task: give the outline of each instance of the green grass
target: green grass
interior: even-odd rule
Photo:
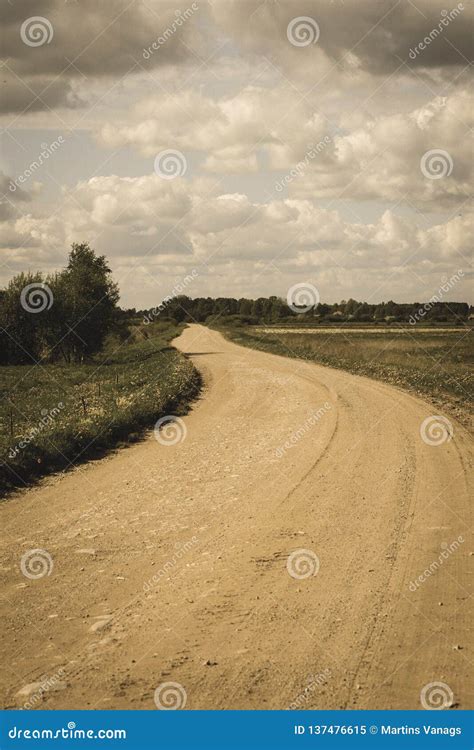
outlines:
[[[473,399],[474,330],[464,327],[450,330],[446,327],[417,329],[412,327],[398,328],[371,328],[366,330],[336,329],[286,329],[257,326],[241,327],[225,327],[224,332],[237,343],[277,354],[304,359],[384,381],[406,389],[432,401],[436,405],[451,413],[467,425],[471,423]]]
[[[87,458],[103,454],[106,449],[137,440],[146,428],[152,426],[161,415],[184,413],[189,402],[200,390],[200,378],[190,361],[168,344],[183,328],[166,323],[156,323],[147,327],[135,327],[126,343],[111,339],[101,356],[91,363],[80,365],[51,364],[30,366],[0,366],[0,494],[28,483],[34,478],[52,471],[66,469]]]

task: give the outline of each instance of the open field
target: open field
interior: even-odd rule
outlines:
[[[22,486],[35,476],[59,469],[65,469],[88,457],[98,456],[107,448],[138,439],[142,430],[164,414],[180,412],[199,389],[199,375],[190,363],[168,343],[182,328],[169,323],[157,323],[145,328],[135,328],[127,342],[111,341],[103,353],[90,363],[81,365],[45,364],[0,367],[0,493],[15,486]]]
[[[287,356],[295,357],[346,370],[352,373],[372,377],[409,390],[431,400],[439,409],[445,409],[467,425],[472,422],[473,398],[474,330],[466,327],[450,328],[377,327],[355,328],[346,327],[302,328],[243,327],[226,327],[225,332],[236,343]]]

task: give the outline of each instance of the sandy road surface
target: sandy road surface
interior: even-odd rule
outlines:
[[[167,681],[179,682],[187,692],[187,708],[284,708],[296,703],[306,708],[420,708],[420,690],[431,682],[447,683],[459,708],[474,707],[468,679],[473,653],[469,635],[469,567],[474,561],[468,502],[469,437],[457,423],[453,440],[431,447],[420,438],[420,425],[433,408],[389,386],[335,370],[238,347],[205,328],[192,325],[176,343],[202,370],[206,383],[202,397],[184,421],[188,433],[181,443],[162,446],[151,434],[145,441],[20,494],[1,505],[3,595],[1,686],[4,706],[21,706],[29,699],[42,708],[154,708],[154,688]],[[48,551],[54,563],[49,575],[30,580],[20,570],[20,557],[33,547]],[[319,558],[319,573],[295,579],[287,570],[288,555],[304,548]],[[460,536],[463,540],[413,592],[409,585]],[[39,700],[33,685],[44,675],[50,684]],[[304,572],[297,557],[291,572]]]

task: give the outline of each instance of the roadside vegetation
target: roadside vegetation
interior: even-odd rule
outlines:
[[[154,324],[146,328],[132,326],[129,336],[123,341],[111,336],[100,356],[85,364],[57,364],[4,366],[0,368],[0,448],[2,460],[0,467],[0,492],[23,486],[33,478],[57,470],[64,470],[88,458],[100,456],[108,449],[138,440],[145,429],[152,426],[160,416],[185,413],[187,405],[199,392],[200,378],[190,361],[168,344],[184,328],[167,322]]]
[[[155,322],[146,326],[117,307],[117,292],[104,259],[99,258],[86,246],[76,246],[73,250],[73,264],[77,259],[77,249],[82,247],[80,269],[75,278],[49,279],[45,282],[40,275],[15,277],[0,299],[0,328],[3,340],[9,342],[8,355],[3,348],[3,358],[12,362],[0,366],[0,495],[16,487],[23,487],[36,477],[58,470],[65,470],[88,458],[100,456],[108,449],[138,440],[145,429],[152,426],[160,416],[185,413],[188,402],[200,391],[200,376],[189,361],[169,344],[185,327],[172,320]],[[55,291],[53,304],[40,312],[31,313],[22,306],[20,296],[26,284],[45,284]],[[56,304],[58,319],[53,316]]]
[[[469,427],[472,423],[473,399],[474,332],[471,326],[448,328],[444,326],[419,328],[413,327],[319,328],[288,328],[230,325],[220,327],[229,338],[239,344],[286,356],[299,358],[381,380],[406,389],[433,402],[436,407],[448,411]]]

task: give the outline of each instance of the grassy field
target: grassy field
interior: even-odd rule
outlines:
[[[439,328],[389,327],[296,329],[250,326],[226,327],[225,332],[236,343],[287,356],[300,358],[347,370],[355,374],[369,376],[404,388],[432,401],[434,405],[451,413],[468,426],[472,424],[473,391],[474,333],[472,328]]]
[[[184,413],[187,403],[199,392],[200,378],[190,362],[168,344],[183,327],[165,323],[156,323],[150,326],[133,328],[127,342],[110,341],[103,353],[92,363],[77,365],[54,364],[31,366],[0,366],[0,495],[14,487],[23,486],[37,476],[68,467],[93,456],[101,455],[105,449],[137,440],[144,429],[152,425],[162,415]]]

